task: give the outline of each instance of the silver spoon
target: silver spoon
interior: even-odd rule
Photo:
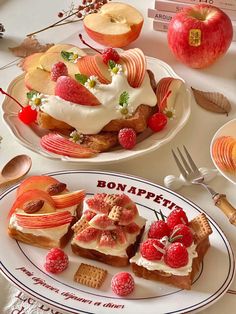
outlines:
[[[30,169],[32,164],[32,161],[30,157],[26,155],[19,155],[13,158],[5,165],[0,173],[0,187],[6,184],[19,179],[26,175]]]

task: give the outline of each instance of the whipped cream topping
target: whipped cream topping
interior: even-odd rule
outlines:
[[[188,260],[188,264],[182,267],[178,268],[173,268],[169,266],[165,263],[163,257],[161,260],[153,261],[143,258],[139,250],[130,260],[130,263],[134,263],[147,269],[151,271],[156,271],[154,270],[162,271],[168,274],[180,276],[184,276],[189,274],[192,270],[192,263],[194,258],[198,256],[196,250],[196,244],[193,243],[192,245],[187,248],[189,258]],[[146,238],[146,235],[143,237]]]
[[[151,86],[149,77],[147,73],[141,86],[137,88],[132,88],[128,83],[127,78],[123,72],[120,73],[112,76],[112,82],[108,85],[99,83],[95,88],[89,89],[92,94],[94,94],[101,104],[97,106],[89,106],[81,105],[64,100],[58,96],[50,95],[47,96],[47,101],[39,108],[44,112],[56,119],[65,122],[75,128],[79,132],[85,134],[96,134],[100,132],[104,126],[108,124],[112,120],[125,118],[117,107],[119,104],[119,98],[122,92],[127,92],[129,96],[128,109],[130,113],[134,113],[140,104],[145,104],[151,107],[155,106],[157,102],[157,98]]]
[[[82,241],[78,241],[75,236],[72,241],[72,244],[75,244],[81,247],[88,249],[93,249],[107,255],[110,255],[122,257],[127,257],[127,255],[126,251],[127,247],[134,243],[135,243],[137,236],[140,232],[140,230],[137,232],[132,234],[126,233],[127,242],[123,244],[117,245],[117,246],[113,248],[109,247],[101,247],[97,241],[92,241],[88,243]],[[146,221],[146,219],[138,215],[134,219],[133,223],[134,222],[141,228],[145,225]]]
[[[70,223],[65,224],[61,226],[50,228],[45,228],[35,229],[25,228],[18,225],[16,216],[17,215],[13,214],[10,219],[9,223],[9,227],[13,228],[25,234],[31,234],[35,236],[42,236],[55,240],[59,240],[63,235],[67,233]],[[63,211],[70,211],[73,216],[75,216],[77,207],[77,205],[66,208],[64,208]]]

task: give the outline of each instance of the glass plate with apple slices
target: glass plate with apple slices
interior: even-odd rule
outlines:
[[[147,63],[147,69],[149,69],[155,74],[156,83],[165,77],[170,77],[180,79],[183,81],[183,87],[181,88],[175,101],[176,113],[176,117],[172,120],[168,120],[167,126],[160,132],[154,133],[147,129],[138,136],[136,146],[131,150],[126,150],[118,146],[107,152],[97,154],[95,157],[89,158],[74,158],[60,155],[44,150],[40,143],[42,137],[50,132],[41,128],[36,124],[26,125],[21,122],[18,117],[19,107],[14,101],[7,97],[5,99],[3,103],[4,120],[12,133],[21,144],[31,150],[45,157],[66,162],[74,162],[82,164],[95,164],[112,163],[137,157],[153,151],[172,140],[176,135],[184,126],[188,120],[190,113],[192,98],[191,92],[185,83],[173,70],[170,66],[161,60],[150,57],[146,57]],[[25,85],[25,73],[13,79],[8,88],[8,92],[23,104],[27,104],[26,95],[28,90]],[[50,63],[48,58],[43,58],[44,66],[46,69],[50,67]],[[71,47],[69,48],[67,44],[62,44],[60,49],[68,49],[73,52],[75,48]],[[84,49],[84,52],[88,54],[94,54],[94,52],[88,49]],[[71,71],[74,72],[74,63],[71,67]],[[58,55],[59,51],[54,51],[53,54]]]

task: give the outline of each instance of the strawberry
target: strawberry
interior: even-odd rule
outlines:
[[[95,106],[100,105],[100,103],[96,97],[84,86],[70,77],[66,76],[60,76],[57,80],[55,90],[55,95],[60,97],[63,99],[77,104],[91,106]]]
[[[131,274],[127,272],[120,272],[112,277],[111,284],[111,288],[114,293],[120,296],[126,296],[133,292],[135,285],[134,280]]]
[[[50,133],[46,135],[44,135],[41,139],[40,144],[44,149],[53,153],[65,156],[77,158],[88,158],[93,157],[95,156],[97,152],[89,148],[79,145],[81,144],[75,143],[64,137],[58,134],[54,133]]]
[[[53,273],[59,273],[63,271],[68,267],[69,261],[67,254],[63,252],[60,248],[52,248],[48,253],[46,256],[46,262],[44,266],[46,270],[47,271]]]
[[[140,245],[140,252],[142,256],[148,260],[159,260],[162,258],[164,251],[164,245],[157,239],[148,239]]]
[[[120,57],[117,51],[112,48],[107,48],[102,51],[102,58],[104,63],[107,64],[108,64],[108,61],[111,60],[115,62],[116,64],[119,61]]]
[[[170,234],[170,230],[167,224],[163,220],[159,220],[152,223],[149,230],[148,235],[149,238],[153,238],[160,239],[166,236],[170,237],[169,236]]]
[[[166,221],[169,228],[172,229],[178,224],[183,224],[188,225],[188,219],[185,212],[184,213],[183,209],[176,209],[171,212],[167,218],[167,221]]]
[[[187,249],[182,243],[176,242],[177,243],[173,243],[167,248],[166,253],[164,256],[164,260],[167,265],[173,268],[178,268],[186,266],[188,263],[188,253]]]
[[[81,241],[87,243],[88,243],[95,240],[100,236],[101,232],[101,231],[92,227],[89,227],[83,230],[76,236],[76,240]]]
[[[172,233],[170,237],[172,240],[171,242],[179,242],[183,244],[184,246],[189,247],[193,242],[193,234],[190,228],[184,224],[177,224],[173,229]]]
[[[51,69],[51,80],[56,82],[59,77],[62,76],[68,76],[68,70],[66,65],[62,62],[58,62],[54,64]]]
[[[118,134],[118,140],[121,146],[126,149],[132,149],[136,144],[136,132],[131,128],[124,128],[120,130]]]

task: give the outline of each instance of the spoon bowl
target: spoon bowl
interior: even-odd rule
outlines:
[[[4,185],[10,182],[15,181],[21,178],[28,173],[32,165],[32,161],[30,157],[26,155],[18,155],[11,159],[3,168],[0,174],[0,186]]]

